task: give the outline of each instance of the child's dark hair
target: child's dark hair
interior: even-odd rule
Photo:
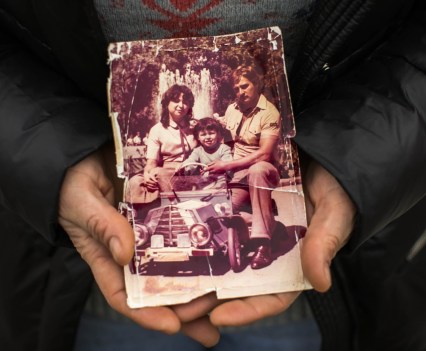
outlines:
[[[223,139],[223,128],[219,121],[212,117],[206,117],[199,120],[198,121],[194,128],[194,137],[198,142],[198,136],[201,131],[211,130],[216,131],[219,135],[219,139]]]

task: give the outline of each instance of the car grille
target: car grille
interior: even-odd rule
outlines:
[[[177,240],[177,236],[180,234],[188,234],[189,230],[190,223],[194,223],[194,219],[193,219],[191,214],[188,213],[189,218],[184,218],[178,208],[174,206],[170,205],[165,207],[163,213],[162,213],[157,226],[155,229],[154,234],[160,235],[164,235],[164,242],[165,246],[176,246]]]

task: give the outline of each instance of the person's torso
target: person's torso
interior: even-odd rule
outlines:
[[[235,104],[230,105],[225,113],[226,127],[230,132],[234,142],[234,158],[237,159],[246,156],[259,149],[261,137],[266,137],[261,133],[265,133],[272,123],[276,125],[276,132],[271,134],[269,130],[267,135],[274,136],[279,136],[279,126],[280,114],[273,104],[263,98],[262,108],[257,107],[249,114],[244,119],[242,113]]]
[[[165,129],[161,123],[154,125],[149,133],[147,149],[147,159],[157,159],[158,161],[165,162],[183,161],[186,155],[192,151],[196,145],[196,142],[190,129],[186,130],[182,130],[178,128],[174,128],[170,126]],[[155,153],[151,150],[155,148]]]
[[[212,152],[211,153],[206,151],[201,145],[196,148],[198,156],[198,162],[205,164],[208,164],[212,162],[217,160],[221,160],[223,156],[226,152],[226,148],[230,148],[228,146],[224,144],[220,144],[216,151]]]

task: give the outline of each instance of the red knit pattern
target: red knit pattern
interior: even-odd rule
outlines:
[[[161,7],[155,0],[141,0],[143,4],[167,17],[166,19],[152,19],[151,22],[155,25],[170,32],[175,37],[180,37],[193,36],[195,35],[208,26],[220,20],[219,18],[200,18],[204,14],[219,4],[224,0],[212,0],[202,7],[191,12],[191,10],[197,1],[195,0],[171,0],[171,2],[178,12],[169,10],[169,9]]]

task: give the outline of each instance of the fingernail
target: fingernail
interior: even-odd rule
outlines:
[[[324,275],[327,281],[328,287],[330,287],[332,282],[331,280],[331,276],[330,267],[328,264],[325,264],[324,267]]]
[[[117,237],[112,237],[109,242],[109,248],[114,258],[116,258],[120,252],[121,250],[121,246],[120,242]]]

